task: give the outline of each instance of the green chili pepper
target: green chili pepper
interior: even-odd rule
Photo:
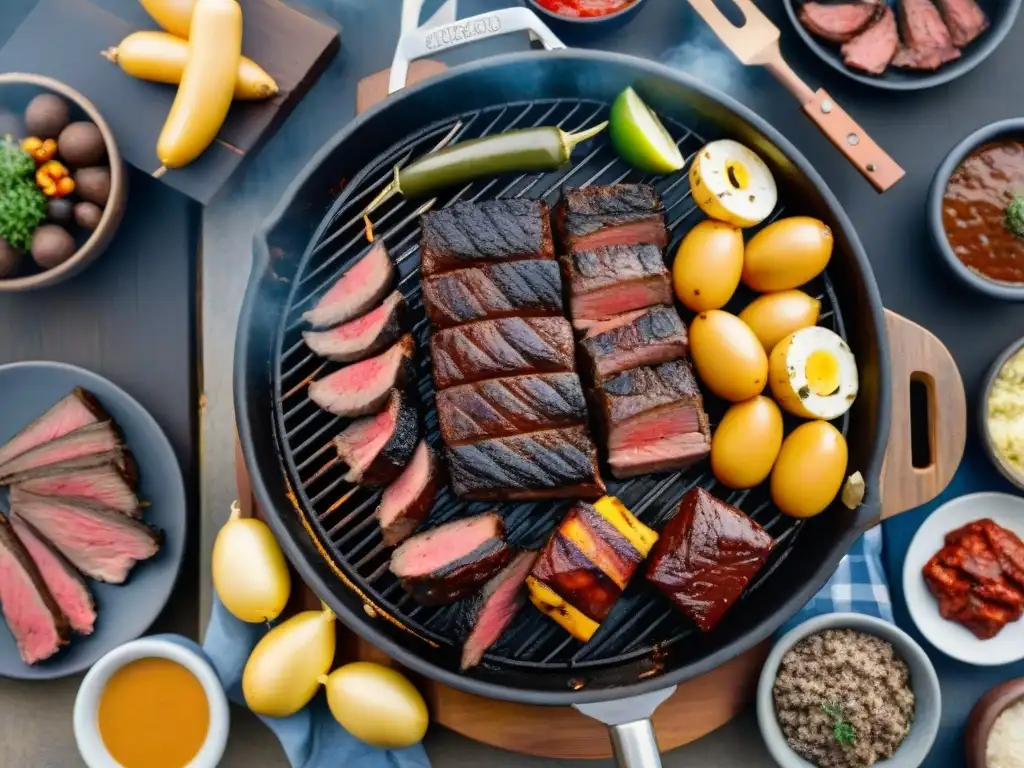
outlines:
[[[1024,197],[1020,196],[1016,196],[1005,209],[1004,218],[1004,225],[1015,237],[1024,238]]]

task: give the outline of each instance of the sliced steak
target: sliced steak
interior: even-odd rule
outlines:
[[[396,342],[407,330],[407,310],[405,298],[396,290],[388,296],[381,305],[358,318],[326,331],[304,331],[303,337],[306,344],[318,356],[340,362],[355,362],[375,355]]]
[[[649,308],[645,307],[595,321],[591,322],[584,330],[585,332],[583,338],[588,339],[593,338],[608,331],[621,327],[646,314]]]
[[[669,243],[663,203],[653,188],[645,184],[617,184],[564,190],[563,198],[556,207],[554,217],[555,227],[564,252],[570,253],[617,245],[651,244],[663,249]]]
[[[51,594],[74,632],[84,635],[92,634],[97,616],[93,597],[81,574],[54,548],[27,523],[16,515],[11,521],[13,529],[31,557]]]
[[[563,315],[562,282],[558,263],[554,260],[532,260],[494,264],[457,270],[422,280],[423,298],[427,314],[435,328],[440,329],[478,320],[516,316],[525,317]]]
[[[935,49],[945,51],[953,47],[952,37],[937,8],[931,0],[900,0],[898,7],[901,37],[905,46],[918,52]]]
[[[866,30],[844,44],[840,50],[846,66],[871,74],[878,75],[884,72],[896,56],[900,42],[895,17],[891,9],[885,6],[881,17]]]
[[[447,450],[452,489],[461,499],[491,501],[500,500],[572,498],[593,500],[604,494],[605,487],[598,470],[596,449],[585,425],[568,428],[544,431],[487,440],[459,446],[449,446]]]
[[[382,242],[378,240],[374,243],[369,252],[329,288],[312,309],[303,314],[303,318],[315,328],[325,328],[364,315],[382,302],[392,289],[397,277],[397,270]]]
[[[625,370],[646,365],[655,365],[683,357],[688,351],[688,338],[685,326],[675,309],[667,306],[657,306],[637,316],[628,315],[624,318],[627,322],[594,335],[588,334],[581,343],[581,350],[587,358],[593,372],[595,382],[600,382]]]
[[[610,428],[642,414],[666,405],[682,401],[701,403],[700,389],[691,364],[686,360],[677,360],[650,367],[641,367],[625,371],[607,380],[595,390],[595,397],[603,423]]]
[[[572,328],[566,318],[508,318],[478,322],[437,332],[430,338],[431,360],[435,384],[438,390],[458,384],[469,383],[491,378],[532,373],[572,372],[575,365]]]
[[[102,421],[113,421],[93,395],[81,388],[75,388],[72,392],[63,398],[21,431],[0,448],[0,466],[26,451],[61,437],[80,428]]]
[[[410,461],[398,478],[384,490],[376,513],[385,545],[395,546],[410,536],[429,514],[441,483],[442,468],[434,452],[424,439],[417,446]]]
[[[853,2],[840,4],[825,2],[805,2],[800,6],[799,20],[806,29],[816,36],[834,43],[844,43],[852,39],[877,20],[884,6],[876,0],[870,0],[865,2]]]
[[[653,245],[623,245],[578,252],[561,258],[569,285],[570,307],[574,327],[584,329],[601,319],[660,304],[670,305],[673,301],[669,273],[659,248]]]
[[[971,43],[989,27],[989,21],[984,12],[974,0],[936,0],[944,20],[950,32],[952,43],[958,47],[964,47]]]
[[[957,59],[961,56],[960,50],[952,47],[943,49],[928,49],[918,50],[901,46],[892,61],[892,65],[898,68],[922,71],[934,71],[944,64]]]
[[[44,467],[32,477],[19,482],[18,487],[24,491],[40,496],[54,496],[84,499],[122,512],[136,518],[141,517],[141,505],[131,483],[122,470],[112,461],[101,461],[85,467],[58,465],[53,468]]]
[[[736,601],[766,561],[774,545],[772,537],[756,522],[738,510],[698,487],[688,492],[683,498],[676,514],[665,527],[649,558],[646,577],[704,632],[712,631],[726,612]]]
[[[710,452],[710,435],[700,431],[682,432],[674,431],[692,424],[694,409],[681,405],[664,406],[663,413],[658,411],[636,418],[636,422],[618,430],[614,444],[609,444],[609,464],[613,475],[619,480],[640,475],[674,472],[684,469],[705,458]]]
[[[35,664],[52,656],[70,640],[70,625],[48,588],[38,568],[15,533],[6,517],[0,514],[0,607],[23,660],[28,664]]]
[[[65,471],[69,473],[90,471],[110,464],[121,472],[125,480],[131,488],[136,489],[138,485],[138,470],[130,451],[121,446],[113,450],[82,456],[53,463],[43,464],[6,476],[3,484],[12,485],[21,485],[30,480],[48,476],[55,471]]]
[[[82,427],[61,437],[33,448],[21,454],[0,467],[0,484],[8,484],[15,481],[19,475],[31,470],[35,470],[71,460],[119,450],[121,446],[120,437],[112,422],[106,421]]]
[[[436,399],[439,427],[443,439],[449,445],[507,436],[520,433],[587,423],[586,402],[578,375],[574,373],[532,374],[496,379],[453,387],[437,392]]]
[[[471,517],[455,520],[409,538],[391,554],[390,569],[402,582],[404,588],[422,605],[435,605],[449,603],[472,594],[508,563],[514,552],[506,545],[504,522],[495,511]]]
[[[411,458],[420,438],[420,429],[417,411],[411,399],[399,390],[392,390],[386,408],[375,415],[361,418],[353,422],[339,435],[333,439],[339,458],[349,466],[345,480],[367,486],[385,485],[396,480]]]
[[[518,199],[500,199],[481,203],[457,203],[443,210],[428,212],[421,217],[420,271],[423,278],[469,266],[481,261],[489,262],[555,258],[547,202]]]
[[[415,381],[416,374],[414,362],[415,344],[411,334],[406,334],[393,346],[379,355],[345,367],[323,378],[310,383],[308,393],[311,400],[324,410],[340,416],[353,417],[377,412],[385,405],[393,389],[407,390]]]
[[[461,665],[463,671],[476,666],[488,649],[494,645],[513,620],[526,601],[525,580],[538,556],[537,552],[526,551],[518,554],[495,576],[484,585],[482,589],[463,603],[456,621],[457,631],[464,640]]]

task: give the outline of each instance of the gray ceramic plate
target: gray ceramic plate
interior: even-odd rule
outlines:
[[[84,671],[110,650],[143,634],[163,609],[171,593],[180,570],[185,543],[187,514],[184,482],[178,461],[165,434],[149,413],[126,392],[97,374],[66,364],[47,362],[24,362],[0,367],[0,445],[78,385],[95,395],[119,425],[140,469],[140,496],[151,503],[143,519],[164,531],[165,539],[161,552],[150,560],[138,564],[124,585],[117,586],[88,581],[96,602],[98,617],[93,635],[75,638],[52,658],[31,667],[22,661],[6,624],[0,621],[0,676],[23,679],[53,679]],[[7,492],[0,493],[0,507],[7,513]]]

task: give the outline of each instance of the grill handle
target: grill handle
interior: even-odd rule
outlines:
[[[425,30],[417,29],[400,37],[390,71],[388,94],[393,94],[405,86],[410,62],[442,51],[469,43],[517,32],[527,31],[548,50],[563,49],[565,45],[538,16],[527,8],[518,7],[499,10],[474,16],[448,24]]]
[[[603,702],[573,705],[581,713],[607,725],[615,757],[619,768],[662,768],[660,753],[651,719],[656,709],[677,691],[677,686],[672,687],[632,697]]]

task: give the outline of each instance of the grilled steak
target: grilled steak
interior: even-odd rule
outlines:
[[[340,362],[355,362],[377,354],[396,342],[407,330],[407,310],[405,300],[399,292],[395,291],[388,296],[381,305],[361,316],[344,324],[326,331],[306,331],[302,333],[306,344],[318,356]]]
[[[479,591],[463,603],[456,622],[457,631],[464,640],[461,665],[463,671],[477,665],[485,653],[500,637],[526,602],[525,581],[539,553],[527,551],[520,553]]]
[[[136,563],[153,557],[160,549],[162,532],[144,523],[115,510],[78,499],[34,496],[15,487],[11,491],[11,509],[13,515],[20,517],[64,555],[81,573],[100,581],[115,584],[122,584]]]
[[[481,203],[457,203],[445,209],[424,214],[421,219],[421,276],[428,277],[444,272],[469,266],[478,261],[508,261],[528,259],[554,259],[554,250],[547,204],[543,201],[516,199],[500,199]]]
[[[586,339],[593,338],[610,330],[618,328],[631,322],[647,313],[648,308],[641,308],[610,317],[591,322],[585,330],[583,338]]]
[[[941,49],[925,49],[919,50],[901,46],[892,61],[892,65],[899,68],[923,71],[934,71],[944,64],[957,59],[961,56],[960,50],[953,47]]]
[[[392,389],[406,390],[416,379],[414,360],[414,340],[410,334],[406,334],[392,347],[379,355],[345,367],[323,378],[310,383],[308,393],[311,400],[324,410],[341,416],[352,417],[373,413],[381,409],[387,401]]]
[[[28,664],[34,664],[53,656],[70,638],[70,628],[66,618],[50,592],[36,565],[14,532],[8,519],[0,514],[0,607],[23,660]]]
[[[841,49],[844,62],[847,66],[874,75],[882,74],[893,60],[900,43],[895,17],[891,9],[885,6],[880,18],[864,31],[844,44]]]
[[[573,372],[575,366],[572,329],[567,319],[551,317],[547,318],[511,318],[483,321],[437,332],[430,338],[431,360],[435,384],[438,390],[457,384],[468,383],[490,378],[531,373]]]
[[[433,605],[449,603],[472,594],[508,563],[514,552],[506,545],[504,522],[495,511],[476,516],[452,521],[409,538],[391,554],[390,570],[402,581],[403,586],[420,604]]]
[[[951,35],[932,0],[900,0],[898,7],[901,37],[906,48],[919,52],[935,49],[946,51],[953,47]]]
[[[563,314],[562,283],[558,263],[553,260],[532,260],[494,264],[457,270],[422,280],[423,298],[427,314],[435,328],[441,329],[477,320],[516,316],[520,317],[558,315]]]
[[[399,477],[384,490],[376,513],[385,545],[395,546],[412,534],[429,513],[435,500],[440,483],[442,470],[435,454],[424,439],[417,446],[410,461]]]
[[[458,386],[436,392],[436,402],[440,432],[445,442],[450,445],[512,435],[519,433],[587,423],[586,404],[578,375],[574,373],[533,374],[497,379]]]
[[[361,418],[353,422],[339,435],[333,439],[338,455],[349,467],[345,480],[367,486],[385,485],[397,479],[412,456],[420,437],[419,418],[415,407],[410,398],[399,390],[392,390],[386,408],[375,415]]]
[[[627,315],[623,324],[594,335],[588,334],[581,343],[581,349],[588,359],[594,374],[594,382],[600,382],[625,370],[646,365],[654,365],[683,357],[688,352],[688,339],[685,326],[674,308],[659,305],[636,317]]]
[[[772,537],[757,523],[738,510],[698,487],[688,492],[683,498],[677,512],[664,529],[650,556],[646,577],[704,632],[712,631],[726,612],[736,601],[767,560],[774,544]]]
[[[73,431],[100,421],[112,420],[93,395],[81,388],[76,388],[26,427],[0,448],[0,466],[17,456],[31,449],[61,437]]]
[[[449,471],[453,491],[462,499],[491,501],[497,500],[572,498],[595,499],[604,494],[605,488],[598,471],[596,450],[585,425],[487,440],[465,445],[448,447]]]
[[[876,0],[837,4],[825,2],[805,2],[800,7],[799,18],[804,27],[814,35],[834,43],[843,43],[849,41],[862,32],[878,18],[883,8],[882,4]]]
[[[989,27],[989,21],[980,6],[973,0],[936,0],[938,6],[949,31],[953,44],[958,47],[964,47],[972,42]]]
[[[575,327],[585,329],[598,320],[659,304],[671,304],[673,300],[669,275],[659,248],[653,245],[623,245],[578,252],[561,258],[569,287],[571,315]]]
[[[369,252],[332,285],[311,310],[304,313],[303,318],[315,328],[325,328],[364,315],[384,300],[394,285],[397,275],[397,271],[382,242],[378,240],[374,243]]]
[[[618,184],[565,190],[562,199],[556,207],[554,217],[555,227],[564,252],[570,253],[617,245],[651,244],[663,249],[668,243],[664,206],[653,187],[643,184]]]
[[[15,516],[11,521],[12,527],[36,566],[46,585],[65,618],[76,633],[84,635],[92,634],[96,619],[96,609],[92,595],[80,573],[55,549],[22,519]]]
[[[42,477],[46,477],[57,471],[77,472],[91,470],[107,465],[111,465],[120,471],[131,488],[136,488],[138,481],[138,472],[133,458],[128,450],[121,446],[113,450],[87,455],[50,464],[44,464],[9,475],[4,478],[4,484],[11,485],[21,485],[27,481]]]
[[[595,396],[603,421],[609,428],[657,408],[684,400],[701,403],[700,389],[691,365],[686,359],[664,363],[653,367],[641,367],[629,370],[612,377],[595,390]]]
[[[84,467],[57,465],[53,468],[42,468],[31,477],[18,483],[20,489],[39,496],[55,496],[84,499],[122,512],[136,518],[142,516],[139,500],[129,480],[117,465],[109,461],[100,461]]]
[[[0,467],[0,484],[8,484],[14,481],[19,474],[78,458],[119,450],[122,444],[116,429],[109,420],[82,427],[61,437],[28,450]]]

